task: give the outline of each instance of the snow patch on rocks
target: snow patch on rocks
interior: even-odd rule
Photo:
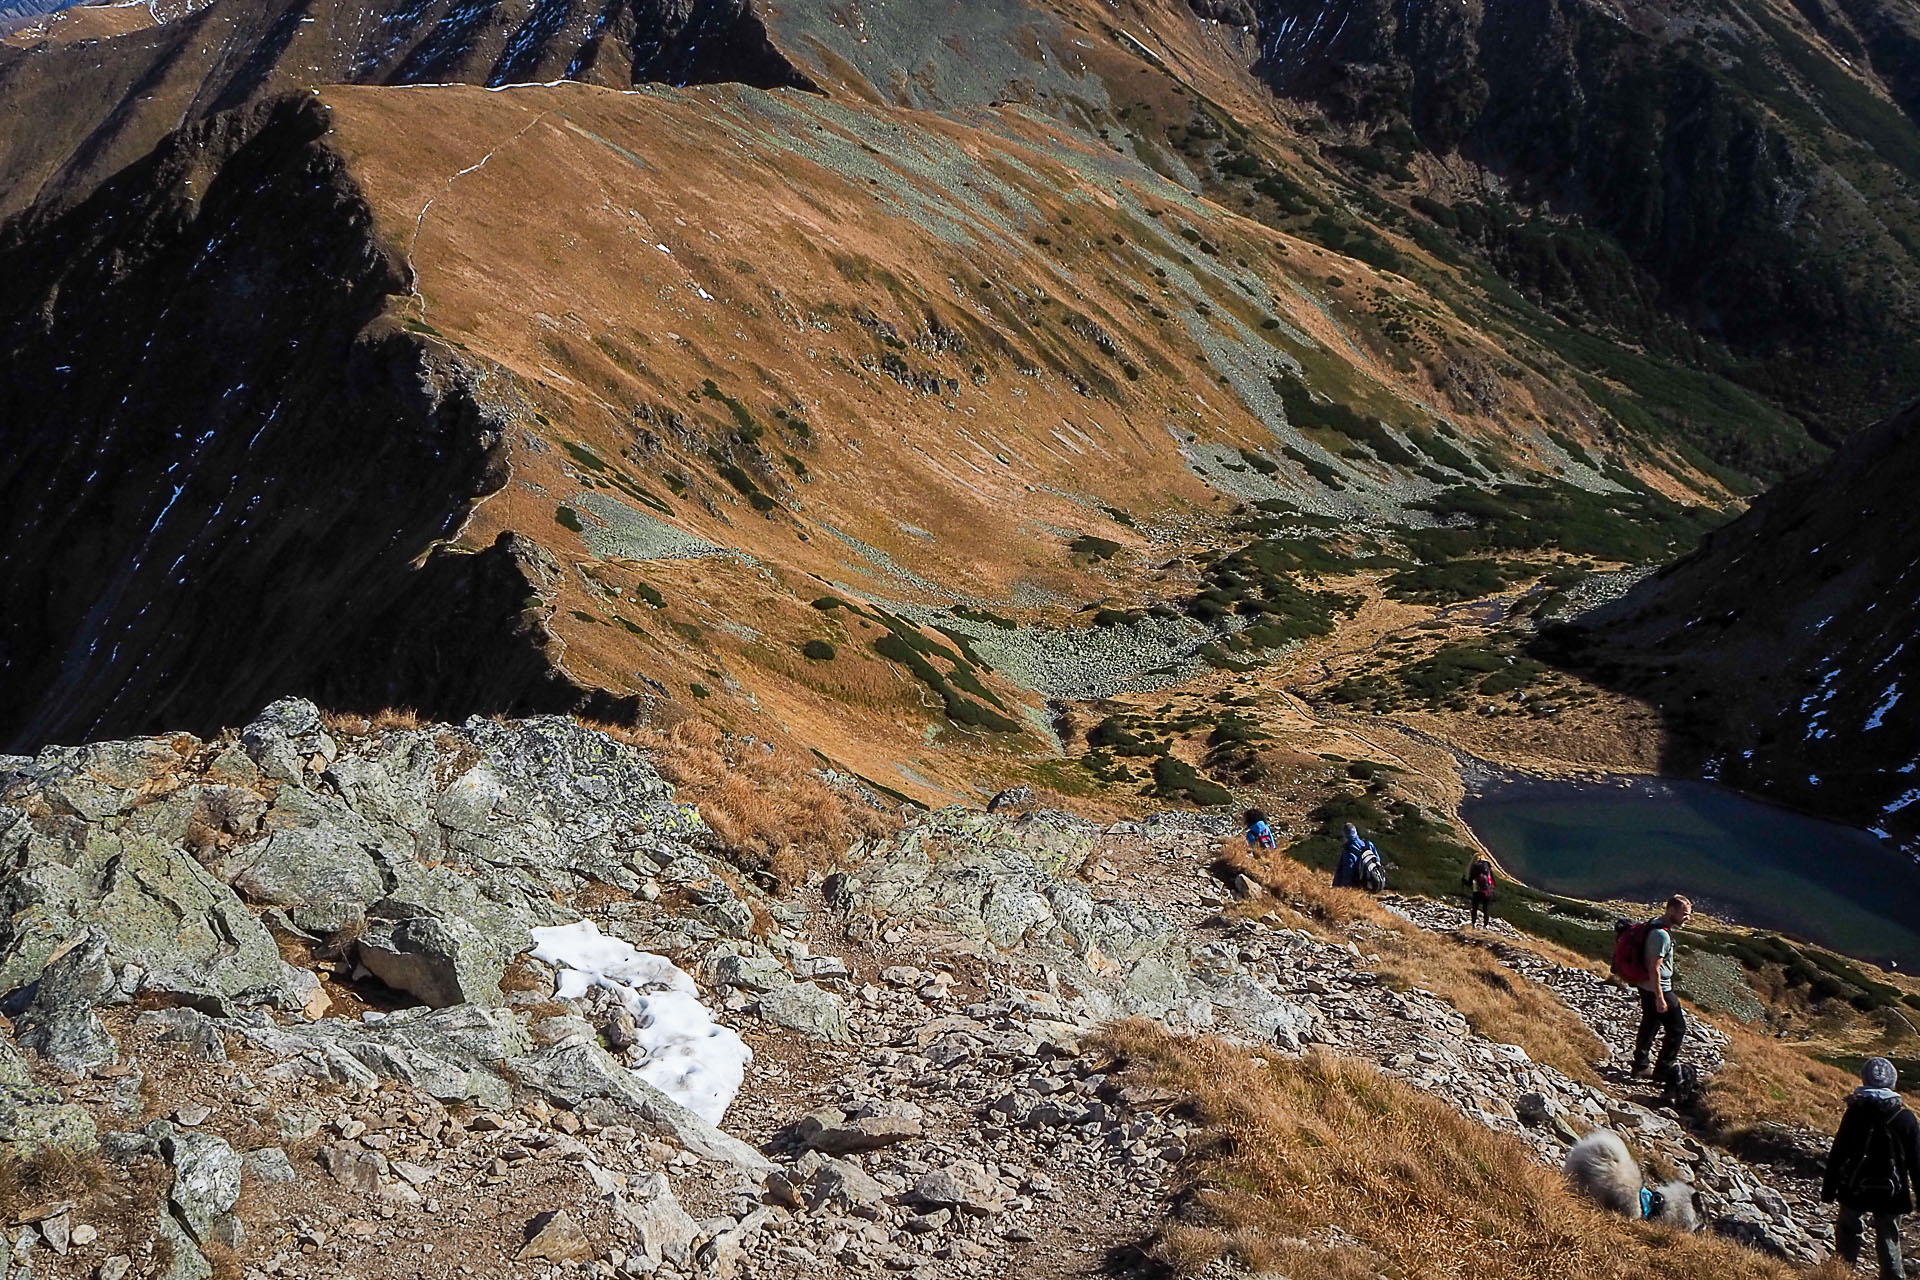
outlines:
[[[532,956],[558,969],[557,998],[577,1001],[596,985],[613,993],[632,1015],[637,1031],[635,1045],[644,1051],[644,1060],[632,1074],[716,1126],[739,1092],[752,1052],[735,1031],[715,1023],[709,1010],[700,1001],[694,979],[663,956],[641,952],[621,939],[603,936],[591,920],[581,920],[575,924],[531,929],[535,944]]]

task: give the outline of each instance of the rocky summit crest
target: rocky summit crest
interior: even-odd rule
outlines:
[[[1811,1256],[1809,1186],[1778,1168],[1748,1166],[1598,1078],[1576,1056],[1555,1067],[1433,993],[1384,978],[1379,951],[1459,946],[1455,911],[1410,898],[1330,928],[1298,880],[1224,882],[1212,867],[1219,831],[1176,815],[1103,826],[1057,811],[923,813],[775,898],[738,877],[724,845],[636,749],[564,717],[341,732],[304,701],[283,700],[234,735],[113,741],[0,761],[0,1009],[0,1164],[16,1188],[51,1187],[46,1203],[14,1201],[14,1264],[34,1273],[204,1276],[241,1258],[246,1275],[544,1273],[559,1265],[619,1276],[780,1274],[798,1264],[894,1268],[925,1276],[1086,1273],[1110,1248],[1149,1240],[1179,1218],[1187,1154],[1215,1140],[1182,1097],[1127,1073],[1113,1025],[1225,1034],[1286,1062],[1334,1052],[1379,1070],[1546,1168],[1586,1126],[1611,1123],[1694,1172],[1722,1231],[1787,1256]],[[1501,981],[1551,991],[1595,1045],[1625,1036],[1624,1002],[1591,973],[1539,957],[1504,929],[1465,951]],[[679,1081],[740,1035],[752,1049],[707,1117],[675,1100]],[[717,1024],[683,1036],[666,1022],[669,997],[701,1002]],[[73,1184],[33,1153],[57,1149],[99,1171]],[[1709,1033],[1692,1052],[1703,1072],[1718,1071],[1726,1038]]]

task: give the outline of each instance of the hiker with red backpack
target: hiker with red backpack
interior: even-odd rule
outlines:
[[[1470,928],[1476,921],[1484,927],[1490,923],[1490,904],[1495,892],[1495,875],[1491,859],[1484,853],[1476,857],[1462,877],[1462,883],[1468,888],[1470,895]]]
[[[1612,972],[1638,989],[1642,1014],[1636,1038],[1632,1075],[1637,1078],[1648,1075],[1650,1055],[1656,1035],[1662,1036],[1660,1051],[1651,1073],[1653,1079],[1664,1084],[1678,1083],[1677,1061],[1688,1029],[1681,1003],[1672,991],[1673,969],[1673,931],[1684,925],[1692,914],[1692,903],[1684,895],[1671,896],[1661,917],[1635,924],[1617,923]]]

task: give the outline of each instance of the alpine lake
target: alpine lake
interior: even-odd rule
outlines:
[[[1867,961],[1909,972],[1920,970],[1920,863],[1870,833],[1775,807],[1709,782],[1640,778],[1570,780],[1501,775],[1471,787],[1461,816],[1514,876],[1545,891],[1586,899],[1658,902],[1677,892],[1687,894],[1700,909],[1728,920],[1797,938]]]

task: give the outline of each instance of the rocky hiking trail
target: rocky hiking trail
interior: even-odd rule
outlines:
[[[1100,1027],[1125,1017],[1238,1037],[1276,1055],[1329,1050],[1377,1065],[1557,1163],[1577,1133],[1604,1123],[1693,1177],[1717,1229],[1794,1260],[1824,1255],[1829,1236],[1805,1179],[1716,1150],[1634,1083],[1583,1082],[1475,1031],[1449,1002],[1374,972],[1385,928],[1371,918],[1329,925],[1220,865],[1221,821],[1182,813],[1103,827],[1062,813],[929,812],[777,898],[753,887],[639,751],[561,717],[331,736],[310,703],[282,701],[231,740],[140,739],[0,759],[0,1126],[5,1151],[97,1152],[91,1175],[7,1208],[0,1277],[659,1276],[1066,1276],[1128,1270],[1181,1203],[1187,1158],[1202,1139],[1175,1095],[1127,1080],[1102,1045]],[[1625,1061],[1634,1004],[1592,972],[1546,961],[1506,926],[1462,932],[1463,914],[1446,904],[1388,897],[1386,909],[1554,991]],[[534,959],[535,934],[584,921],[594,958]],[[1704,1073],[1719,1063],[1711,1032],[1688,1049]]]

